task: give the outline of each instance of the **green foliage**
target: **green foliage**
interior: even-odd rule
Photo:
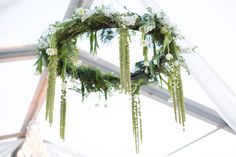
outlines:
[[[119,31],[120,36],[119,43],[119,48],[120,58],[119,56],[120,62],[120,77],[121,91],[125,93],[130,93],[131,89],[131,83],[130,66],[130,60],[129,47],[129,43],[128,39],[129,37],[129,33],[127,29],[121,28]]]
[[[136,151],[139,152],[139,146],[142,140],[142,135],[141,108],[139,97],[139,90],[141,86],[151,84],[156,84],[162,87],[166,85],[173,101],[175,116],[177,121],[184,126],[185,115],[182,82],[180,72],[180,66],[186,67],[183,59],[180,54],[180,49],[175,40],[180,37],[174,30],[174,26],[171,26],[164,22],[165,16],[163,12],[159,15],[152,13],[151,8],[142,16],[130,12],[126,13],[107,12],[104,7],[96,7],[95,11],[85,10],[76,12],[72,19],[69,19],[63,22],[57,22],[49,27],[46,34],[41,36],[37,51],[39,55],[36,65],[37,71],[41,73],[44,66],[49,70],[47,95],[46,110],[46,119],[49,119],[50,125],[53,121],[53,116],[56,76],[60,77],[65,85],[68,79],[76,80],[76,86],[71,89],[81,93],[83,99],[92,92],[98,92],[103,94],[107,100],[107,93],[119,90],[131,94],[132,100],[132,115],[133,129],[135,141]],[[90,52],[93,54],[97,53],[99,38],[102,44],[111,41],[119,33],[120,73],[120,78],[111,74],[105,74],[98,69],[82,65],[78,65],[78,60],[79,56],[76,44],[76,39],[86,33],[90,43]],[[130,36],[129,32],[136,32],[138,31],[142,32],[141,39],[143,46],[143,52],[144,59],[135,63],[135,69],[131,74],[130,69],[130,59],[129,44]],[[65,135],[66,113],[66,89],[62,88],[61,103],[60,135],[63,140]],[[46,53],[47,48],[53,48],[57,49],[57,55],[50,55]],[[153,51],[152,55],[147,53]],[[130,34],[134,35],[135,33]]]
[[[140,146],[142,142],[142,126],[141,111],[141,107],[139,95],[140,88],[143,83],[143,81],[142,80],[138,80],[134,85],[133,83],[132,89],[132,93],[131,97],[132,103],[132,110],[131,108],[132,113],[132,117],[133,133],[135,143],[135,147],[136,153],[139,153],[140,151]]]
[[[57,72],[57,67],[58,57],[56,56],[50,56],[49,59],[50,63],[49,61],[48,70],[49,74],[48,79],[47,98],[46,103],[46,119],[48,119],[50,124],[52,124],[53,120],[54,101],[55,93],[55,89],[57,73],[56,70]]]
[[[182,85],[182,81],[180,73],[180,69],[179,66],[177,67],[175,67],[173,74],[168,80],[168,89],[170,93],[171,97],[172,102],[173,101],[175,117],[175,120],[180,123],[184,128],[185,120],[185,112],[183,92]]]
[[[108,28],[106,29],[101,29],[103,30],[99,31],[100,35],[99,33],[100,39],[100,41],[104,43],[108,43],[109,42],[113,39],[114,39],[117,34],[117,33],[114,29]]]
[[[63,139],[65,139],[65,134],[66,118],[66,104],[67,106],[66,101],[66,91],[67,90],[63,89],[61,91],[62,95],[61,93],[61,101],[60,116],[60,137]]]
[[[74,90],[81,93],[82,97],[83,100],[85,96],[92,92],[99,92],[104,94],[105,98],[107,93],[119,89],[119,85],[120,79],[117,77],[109,73],[105,74],[103,73],[99,70],[95,68],[84,66],[82,65],[77,68],[77,78],[75,79],[79,79],[78,86],[74,87],[73,90]],[[69,73],[69,71],[71,69],[67,69]]]
[[[95,31],[96,32],[91,32],[90,35],[90,53],[95,54],[97,53],[97,48],[99,48],[99,47],[97,39],[97,32]]]

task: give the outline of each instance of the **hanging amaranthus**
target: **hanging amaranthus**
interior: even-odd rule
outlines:
[[[132,119],[133,129],[133,133],[135,141],[135,145],[136,153],[139,153],[140,151],[140,145],[142,141],[142,127],[141,112],[141,108],[140,103],[139,94],[136,94],[136,92],[134,93],[132,93]]]
[[[141,43],[143,47],[143,51],[144,63],[145,66],[149,66],[148,57],[148,43],[146,39],[146,36],[144,31],[144,27],[141,27],[141,33],[142,31],[141,38],[141,42],[143,43]]]
[[[47,93],[46,108],[46,120],[49,120],[49,123],[52,124],[53,120],[54,101],[55,93],[55,87],[56,83],[57,71],[58,57],[54,51],[57,51],[54,49],[49,48],[51,49],[47,50],[55,53],[51,53],[49,57],[48,72],[49,72],[48,81]]]
[[[120,57],[119,55],[120,63],[120,77],[121,91],[125,93],[130,93],[131,87],[131,83],[130,66],[130,62],[129,45],[129,40],[128,42],[129,34],[128,29],[122,28],[119,31],[120,36],[119,43],[119,49]]]
[[[90,53],[93,54],[97,54],[97,48],[99,48],[98,42],[97,39],[97,32],[95,31],[96,32],[91,32],[90,35]]]
[[[66,99],[66,85],[67,87],[66,75],[67,61],[66,57],[67,51],[63,51],[61,56],[64,62],[63,63],[65,64],[63,64],[61,76],[62,80],[61,89],[61,98],[60,115],[60,136],[64,141],[65,134],[66,118],[66,104],[67,106]]]
[[[180,71],[180,67],[179,65],[174,67],[173,75],[168,79],[168,86],[174,108],[175,118],[176,122],[179,122],[184,128],[185,122],[185,110],[184,99],[183,92],[182,81]]]
[[[60,137],[63,139],[65,139],[65,134],[66,118],[66,104],[67,106],[66,99],[66,81],[63,81],[62,85],[61,94],[61,101],[60,116]]]

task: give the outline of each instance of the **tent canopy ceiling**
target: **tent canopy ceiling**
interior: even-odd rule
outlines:
[[[199,50],[209,63],[214,66],[217,72],[222,75],[224,80],[234,89],[236,89],[235,76],[232,77],[230,68],[236,66],[233,60],[235,54],[231,53],[236,49],[233,45],[233,37],[236,32],[231,30],[236,26],[236,22],[232,20],[236,14],[234,9],[236,5],[233,1],[227,0],[227,2],[220,0],[216,2],[212,0],[205,1],[201,0],[197,2],[191,3],[186,0],[175,2],[168,0],[157,1],[163,9],[167,12],[170,17],[179,27],[183,31],[184,35],[199,46]],[[0,18],[3,24],[0,32],[2,35],[0,38],[0,63],[7,46],[8,47],[30,44],[35,44],[38,38],[45,28],[54,21],[62,20],[69,4],[77,2],[68,0],[60,1],[53,0],[49,1],[44,0],[37,2],[26,0],[17,1],[13,0],[7,1],[0,1],[0,8],[2,8]],[[68,128],[73,127],[75,130],[68,134],[68,141],[65,143],[73,147],[74,144],[79,142],[80,147],[85,149],[83,153],[87,154],[91,148],[95,151],[89,155],[100,154],[108,147],[110,142],[117,140],[118,149],[112,148],[121,152],[126,151],[132,154],[132,152],[125,150],[130,147],[121,146],[122,141],[114,137],[118,130],[120,131],[118,126],[114,126],[113,131],[106,126],[112,122],[107,120],[111,115],[113,120],[121,120],[127,127],[121,126],[119,127],[130,128],[124,119],[116,118],[124,116],[123,114],[114,112],[122,108],[116,108],[121,104],[113,103],[120,98],[114,97],[111,101],[106,103],[110,104],[109,112],[103,109],[94,109],[90,108],[95,102],[88,101],[86,104],[90,104],[88,108],[77,102],[77,107],[73,106],[76,102],[71,102],[72,106],[70,110],[82,110],[78,113],[75,112],[73,116],[68,117]],[[33,92],[36,87],[39,77],[33,75],[34,68],[32,66],[35,60],[6,63],[1,63],[0,66],[1,71],[9,67],[9,71],[2,73],[0,88],[5,106],[1,116],[3,120],[7,119],[7,124],[2,120],[1,124],[6,124],[4,128],[0,130],[0,135],[17,132],[23,123],[30,101],[33,96]],[[178,131],[176,133],[166,132],[166,130],[174,130],[175,126],[166,126],[164,119],[168,121],[168,116],[172,118],[172,110],[153,101],[145,97],[144,104],[148,103],[153,105],[148,105],[143,109],[146,114],[146,123],[148,124],[150,119],[159,119],[157,127],[146,125],[148,131],[153,129],[160,135],[168,135],[162,138],[159,136],[155,136],[156,140],[160,140],[160,147],[164,140],[170,136],[177,141],[181,136],[182,142],[176,143],[171,147],[160,152],[161,155],[166,154],[177,148],[214,129],[215,127],[204,122],[189,116],[188,121],[189,129],[184,135]],[[190,76],[184,76],[186,96],[207,106],[203,111],[209,107],[214,110],[214,104],[210,101],[202,90]],[[141,2],[120,0],[118,1],[96,0],[91,7],[102,4],[113,4],[117,10],[123,9],[121,4],[126,5],[129,10],[141,13],[145,10]],[[56,124],[51,128],[44,124],[44,112],[41,110],[38,120],[42,122],[46,129],[45,133],[47,138],[60,143],[57,136],[51,136],[57,131]],[[105,60],[111,60],[106,45],[100,50],[103,55]],[[76,122],[78,118],[87,120],[94,126],[88,126],[87,122],[79,121],[77,128],[70,121]],[[111,141],[105,140],[107,143],[100,147],[96,148],[103,139],[98,137],[103,137],[110,136]],[[86,133],[86,130],[96,130],[100,125],[108,131],[99,130],[95,133],[91,131]],[[231,140],[236,138],[222,131],[219,134],[220,137],[230,136]],[[95,116],[101,118],[95,119],[83,114],[82,112],[91,113]],[[147,152],[155,154],[155,148],[146,149]],[[147,141],[152,145],[151,137],[147,137]],[[222,55],[227,57],[227,61],[222,61]],[[71,94],[73,99],[77,99],[78,95]],[[218,117],[219,124],[224,123],[216,113]],[[77,138],[73,139],[78,131],[80,134]],[[154,113],[149,115],[147,114],[152,112],[159,113],[157,117]],[[122,136],[129,138],[125,133],[121,132]],[[215,142],[211,138],[210,142],[205,140],[206,143]],[[198,127],[205,128],[199,132]],[[166,111],[163,115],[158,111]],[[224,28],[226,23],[228,29],[221,29]],[[202,8],[201,12],[195,8]],[[81,117],[74,116],[81,113]],[[196,148],[189,148],[195,152]],[[113,115],[106,113],[108,112],[114,113]],[[196,91],[192,92],[193,86]],[[170,146],[167,142],[165,147]],[[222,22],[218,23],[220,17]],[[86,46],[81,48],[87,50]],[[17,18],[20,14],[22,18]],[[100,64],[104,66],[102,60]],[[93,124],[98,122],[98,126]],[[206,5],[207,2],[212,5]],[[229,152],[233,150],[228,148]],[[93,146],[90,142],[94,142]],[[137,4],[134,7],[133,3]],[[96,99],[96,96],[91,97]],[[125,114],[128,118],[128,113]],[[195,146],[198,148],[202,146]]]

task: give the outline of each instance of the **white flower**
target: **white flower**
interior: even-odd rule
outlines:
[[[144,28],[144,26],[140,26],[139,29],[140,32],[142,32]]]
[[[81,15],[85,14],[85,9],[81,8],[80,8],[76,10],[76,14]]]
[[[168,60],[174,59],[173,58],[172,54],[169,53],[164,57]]]
[[[142,31],[146,34],[151,31],[155,28],[155,24],[150,24],[148,25],[144,25],[139,28],[139,31],[143,32]]]
[[[177,67],[179,64],[180,63],[176,60],[174,63],[174,67],[175,65]]]
[[[164,25],[168,26],[168,28],[172,27],[173,25],[174,24],[170,21],[169,17],[165,16],[161,18],[160,21],[161,24]]]
[[[161,29],[161,34],[166,34],[168,31],[167,27],[165,26],[164,25]]]
[[[50,27],[42,33],[42,34],[38,41],[38,46],[40,49],[44,49],[50,47],[51,36],[57,31],[57,27],[56,29],[55,25],[50,25]]]
[[[144,61],[144,66],[149,66],[149,62],[148,61]]]
[[[86,14],[88,13],[84,14],[85,15],[81,16],[81,22],[83,22],[91,16],[93,14]]]
[[[147,74],[149,73],[148,68],[146,68],[144,72]]]
[[[153,59],[153,64],[156,65],[157,65],[157,59]]]
[[[80,8],[76,10],[75,16],[78,16],[81,20],[83,22],[90,17],[93,13],[91,10],[87,9]]]
[[[113,9],[111,11],[111,8],[105,8],[107,9],[103,10],[104,15],[107,17],[112,17],[112,15],[118,13],[117,11]]]
[[[141,40],[140,43],[143,47],[147,47],[150,43],[149,41],[145,40]]]
[[[137,15],[125,15],[121,17],[121,20],[124,25],[129,26],[134,26],[138,17]]]
[[[50,56],[57,55],[57,49],[55,48],[47,48],[46,51],[47,55]]]

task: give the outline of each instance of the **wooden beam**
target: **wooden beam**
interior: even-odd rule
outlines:
[[[36,58],[37,55],[35,51],[34,51],[36,48],[36,44],[31,44],[33,45],[26,45],[18,46],[7,48],[0,48],[0,63],[4,62],[8,62],[24,60],[32,59]]]
[[[45,69],[42,74],[39,81],[34,95],[29,108],[25,118],[24,122],[20,131],[21,132],[25,132],[28,124],[30,121],[35,120],[44,102],[46,96],[47,82],[48,78],[47,76],[47,72]]]
[[[0,136],[0,140],[4,140],[12,138],[16,138],[23,137],[25,136],[25,132],[18,132],[20,133],[15,133],[6,135]]]

